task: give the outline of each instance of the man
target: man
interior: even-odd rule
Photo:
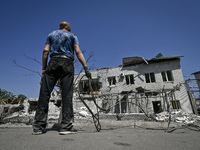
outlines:
[[[85,73],[88,78],[91,78],[91,74],[87,67],[85,59],[79,47],[79,42],[77,36],[70,32],[71,30],[70,24],[66,21],[62,21],[60,24],[60,28],[50,33],[47,38],[44,50],[43,51],[43,56],[42,60],[43,66],[42,74],[43,74],[40,91],[38,103],[35,116],[35,120],[33,126],[33,134],[37,135],[42,134],[47,124],[48,108],[49,101],[51,93],[57,81],[60,79],[60,83],[62,91],[62,118],[61,125],[60,134],[68,134],[77,132],[73,127],[72,123],[73,115],[73,107],[72,103],[73,91],[74,67],[73,61],[74,59],[74,50],[77,57],[81,63],[85,70]],[[47,66],[48,57],[49,53],[51,58]]]

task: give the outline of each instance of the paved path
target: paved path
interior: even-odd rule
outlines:
[[[0,129],[0,149],[3,150],[199,150],[199,146],[200,132],[194,131],[187,129],[178,129],[171,133],[167,133],[163,130],[149,130],[136,127],[132,126],[121,127],[117,127],[113,129],[104,127],[100,132],[96,132],[92,126],[85,128],[83,125],[81,129],[80,126],[77,126],[79,130],[78,134],[64,135],[58,135],[58,128],[49,128],[45,134],[39,135],[32,135],[32,127],[8,127],[10,128],[2,127]]]

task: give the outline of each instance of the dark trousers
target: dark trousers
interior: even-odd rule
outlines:
[[[60,84],[62,91],[62,113],[61,130],[70,130],[73,126],[72,127],[73,115],[73,104],[72,100],[73,96],[73,89],[74,69],[73,60],[66,58],[61,58],[53,57],[49,62],[49,63],[43,76],[40,91],[39,98],[36,111],[34,124],[33,125],[33,129],[35,132],[38,131],[45,129],[47,122],[48,113],[49,101],[51,93],[57,81],[60,79]]]

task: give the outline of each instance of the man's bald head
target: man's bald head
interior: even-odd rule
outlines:
[[[63,29],[69,31],[70,33],[71,29],[70,24],[66,21],[62,21],[60,24],[60,28],[58,29],[62,29],[63,31]]]

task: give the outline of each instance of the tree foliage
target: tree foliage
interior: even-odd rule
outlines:
[[[13,93],[6,91],[8,90],[0,89],[0,99],[14,98],[15,98],[15,95]]]
[[[25,95],[21,94],[19,94],[17,98],[19,99],[23,99],[23,100],[27,98]]]
[[[4,89],[1,89],[0,87],[0,99],[7,99],[12,98],[23,99],[23,100],[27,98],[25,95],[21,94],[20,94],[17,96],[13,94],[13,93],[8,91]]]

